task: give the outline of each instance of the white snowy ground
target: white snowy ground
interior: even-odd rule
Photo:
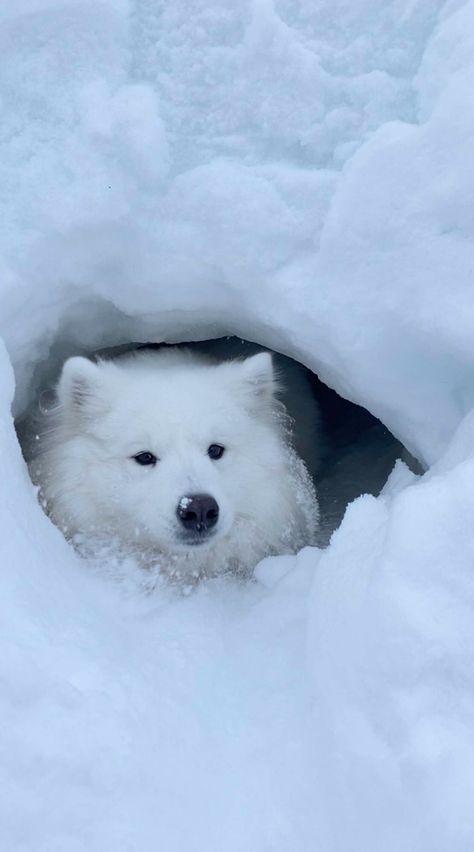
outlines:
[[[0,848],[6,852],[205,852],[472,852],[474,845],[474,414],[473,330],[474,326],[474,0],[128,0],[18,0],[0,5],[0,330],[5,342],[0,373],[0,625]],[[57,363],[69,351],[139,339],[207,337],[233,331],[300,358],[342,394],[372,410],[431,470],[419,480],[399,464],[381,498],[363,497],[351,505],[328,550],[269,560],[258,567],[256,583],[209,582],[187,598],[161,587],[146,595],[132,566],[100,568],[81,563],[40,511],[23,465],[12,425],[13,365],[17,380],[16,413],[27,403],[34,369],[52,352]]]

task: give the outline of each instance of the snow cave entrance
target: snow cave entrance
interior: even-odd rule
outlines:
[[[363,494],[379,494],[398,459],[403,459],[416,473],[421,471],[419,464],[381,422],[362,406],[350,402],[320,380],[316,373],[294,359],[257,339],[253,332],[251,340],[214,325],[197,327],[189,324],[184,317],[169,317],[169,332],[164,334],[162,317],[159,338],[153,334],[151,321],[141,322],[125,316],[113,306],[100,304],[79,305],[63,321],[54,335],[46,336],[35,345],[36,356],[14,362],[17,376],[17,385],[14,405],[15,425],[24,456],[28,460],[30,443],[34,438],[31,425],[39,407],[51,401],[54,386],[64,361],[72,355],[112,357],[128,350],[151,346],[184,345],[221,359],[245,357],[263,349],[273,352],[275,365],[285,389],[281,396],[294,423],[294,441],[296,449],[305,462],[316,484],[320,506],[321,520],[320,545],[326,546],[333,531],[339,526],[348,503]],[[277,339],[277,333],[271,333],[272,343]]]

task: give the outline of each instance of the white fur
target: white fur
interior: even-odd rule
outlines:
[[[157,563],[168,573],[201,576],[234,570],[247,573],[265,555],[293,552],[315,540],[319,509],[312,484],[302,462],[289,445],[286,421],[281,404],[275,400],[276,385],[271,357],[266,351],[244,360],[217,364],[188,350],[174,348],[159,350],[146,350],[96,363],[76,356],[65,363],[57,390],[58,405],[45,419],[45,428],[40,436],[39,453],[31,464],[32,478],[39,483],[43,504],[55,523],[71,538],[79,535],[90,540],[116,540],[127,550],[139,554],[146,564]],[[219,504],[219,518],[212,537],[197,545],[183,544],[179,537],[182,530],[176,511],[182,497],[194,494],[210,494]],[[155,466],[140,467],[132,456],[146,450],[159,458]],[[214,442],[226,447],[222,459],[212,460],[206,452]]]

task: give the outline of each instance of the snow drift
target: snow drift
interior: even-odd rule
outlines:
[[[1,11],[0,330],[3,340],[0,390],[2,695],[1,842],[8,850],[202,849],[346,852],[350,850],[471,850],[473,842],[473,532],[474,383],[472,373],[473,174],[474,3],[470,0],[357,0],[239,0],[231,3],[197,2],[24,0]],[[263,562],[254,584],[210,583],[188,598],[177,598],[164,587],[145,597],[131,566],[110,566],[119,584],[80,562],[41,512],[21,458],[10,413],[16,382],[15,413],[22,412],[37,376],[71,351],[137,340],[201,339],[236,333],[299,359],[343,396],[368,408],[427,466],[430,473],[418,479],[399,463],[380,498],[362,497],[351,505],[329,548]]]

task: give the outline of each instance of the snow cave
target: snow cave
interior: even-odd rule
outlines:
[[[362,407],[344,399],[318,379],[317,375],[293,359],[273,350],[276,373],[282,372],[283,392],[280,396],[293,422],[293,443],[307,466],[317,489],[321,515],[318,542],[324,547],[342,519],[347,505],[360,495],[371,493],[378,496],[397,460],[405,460],[414,471],[421,472],[421,466],[376,418]],[[26,461],[31,457],[30,445],[35,443],[35,419],[41,408],[49,406],[54,398],[53,389],[65,359],[72,355],[112,357],[126,351],[148,346],[179,344],[221,359],[246,357],[264,347],[256,341],[250,342],[240,337],[224,335],[212,340],[203,339],[198,325],[189,329],[194,338],[188,339],[187,329],[176,335],[173,322],[179,326],[179,310],[175,315],[170,326],[158,318],[165,339],[143,338],[143,327],[133,318],[119,312],[112,303],[87,302],[77,304],[60,319],[55,333],[39,341],[40,361],[29,361],[27,370],[19,368],[20,380],[17,384],[13,410],[16,416],[16,430]],[[153,321],[148,318],[146,326],[152,334]],[[312,406],[316,406],[316,425]],[[278,340],[278,334],[271,335],[272,340]],[[205,328],[214,327],[207,322]]]
[[[0,847],[11,852],[184,852],[453,852],[470,852],[474,844],[474,616],[474,366],[473,362],[474,172],[472,167],[474,50],[474,0],[238,0],[234,2],[130,0],[20,0],[0,7],[0,483],[0,729]],[[328,525],[322,545],[260,562],[250,583],[223,578],[202,584],[187,596],[161,586],[152,593],[131,564],[82,560],[43,513],[27,472],[15,430],[67,356],[135,343],[217,341],[256,343],[304,365],[321,406],[334,467],[320,478]]]

